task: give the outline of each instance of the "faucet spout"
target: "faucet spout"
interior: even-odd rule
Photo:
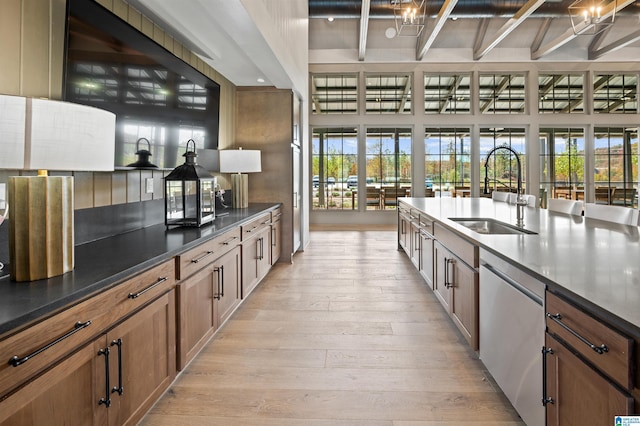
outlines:
[[[484,194],[488,194],[489,179],[488,176],[488,167],[490,158],[497,150],[504,149],[510,151],[516,158],[518,172],[517,181],[517,195],[516,199],[517,219],[517,227],[524,227],[522,207],[527,204],[522,197],[523,193],[522,186],[522,168],[519,154],[514,149],[507,145],[499,145],[490,150],[487,155],[484,167],[485,169],[484,190]]]

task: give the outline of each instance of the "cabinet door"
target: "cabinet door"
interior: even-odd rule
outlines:
[[[0,405],[0,424],[20,426],[47,425],[104,425],[107,421],[107,406],[96,403],[105,392],[105,387],[99,388],[97,384],[100,380],[94,381],[94,377],[104,377],[105,371],[105,360],[97,355],[93,343],[89,343],[7,397]],[[105,343],[103,337],[100,343]]]
[[[278,261],[281,255],[282,246],[281,239],[281,222],[279,218],[273,222],[271,226],[271,233],[270,254],[271,258],[270,260],[270,264],[273,265]]]
[[[269,270],[269,255],[270,233],[269,227],[265,227],[256,233],[254,237],[243,242],[242,247],[242,298],[248,297],[248,295]]]
[[[560,425],[565,426],[600,425],[613,424],[614,415],[630,415],[633,410],[633,398],[606,379],[576,356],[555,338],[547,333],[545,338],[546,346],[545,362],[546,368],[545,385],[547,402],[546,406],[547,418],[547,426],[553,426]]]
[[[425,280],[428,286],[433,289],[434,287],[433,281],[434,271],[434,247],[433,249],[434,242],[433,237],[427,233],[421,232],[420,235],[421,242],[420,259],[420,274]]]
[[[178,357],[178,365],[181,370],[204,345],[215,331],[218,325],[215,309],[217,305],[214,301],[215,276],[213,267],[210,265],[185,280],[178,287],[178,302],[180,309]]]
[[[220,325],[227,319],[241,300],[241,255],[240,246],[235,248],[214,262],[214,283],[217,317],[217,323]]]
[[[479,296],[478,292],[479,284],[479,273],[465,264],[457,258],[453,258],[450,263],[450,272],[452,275],[449,279],[452,284],[453,294],[453,298],[451,306],[451,315],[454,322],[469,344],[474,350],[478,350],[478,308]]]
[[[437,242],[434,242],[434,290],[435,294],[442,304],[447,312],[451,313],[451,293],[452,295],[451,285],[449,279],[449,272],[451,269],[449,266],[450,262],[453,257],[450,252]]]
[[[410,222],[409,217],[402,213],[402,208],[398,215],[398,240],[399,248],[401,248],[410,256],[409,238],[410,230]]]
[[[410,232],[410,258],[415,267],[418,269],[420,268],[420,262],[421,244],[420,233],[419,228],[417,224],[412,222],[410,225],[411,234]]]
[[[136,313],[107,333],[107,344],[110,349],[110,371],[109,380],[112,390],[108,425],[123,425],[136,424],[173,380],[175,376],[175,294],[172,289]]]

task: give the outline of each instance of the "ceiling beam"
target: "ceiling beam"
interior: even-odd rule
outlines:
[[[362,0],[360,23],[359,39],[358,58],[359,61],[364,61],[365,57],[368,29],[370,9],[370,0]]]
[[[439,114],[443,114],[446,110],[453,99],[453,95],[457,90],[462,80],[462,76],[456,75],[454,80],[448,88],[448,93],[446,99],[442,103],[439,110]]]
[[[398,106],[397,113],[402,113],[404,110],[404,106],[406,103],[408,99],[408,97],[411,91],[411,79],[408,75],[403,89],[403,93]]]
[[[473,60],[479,60],[484,56],[522,23],[537,9],[543,4],[545,3],[545,0],[529,0],[526,4],[515,13],[513,17],[508,20],[482,47],[474,51]]]
[[[577,26],[575,33],[573,27],[569,27],[564,33],[552,40],[546,44],[531,52],[531,59],[536,60],[556,50],[572,40],[583,31],[587,29],[590,25],[582,23]],[[635,0],[620,0],[617,2],[612,2],[603,9],[602,18],[603,19],[609,18],[612,14],[616,13],[631,4],[635,2]]]
[[[640,29],[599,49],[593,49],[590,45],[588,53],[588,60],[595,60],[607,54],[622,48],[630,44],[640,40]]]
[[[434,42],[450,15],[458,0],[445,0],[436,18],[434,27],[428,37],[419,37],[416,52],[416,60],[421,61]]]

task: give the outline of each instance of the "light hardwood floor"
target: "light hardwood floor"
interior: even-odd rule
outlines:
[[[274,426],[305,425],[314,426],[343,425],[348,426],[523,425],[514,410],[459,334],[432,293],[403,252],[397,250],[395,230],[339,231],[312,231],[308,249],[294,256],[294,264],[277,264],[142,421],[142,425],[227,425]]]

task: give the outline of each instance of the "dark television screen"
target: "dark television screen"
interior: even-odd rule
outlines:
[[[216,149],[218,144],[220,86],[161,46],[95,2],[84,0],[68,0],[68,10],[64,90],[66,101],[89,105],[116,113],[116,138],[115,167],[126,167],[137,160],[137,142],[141,137],[149,140],[151,155],[149,161],[160,168],[173,168],[182,163],[187,141],[193,138],[197,148]],[[147,143],[141,139],[140,149],[149,150]]]

